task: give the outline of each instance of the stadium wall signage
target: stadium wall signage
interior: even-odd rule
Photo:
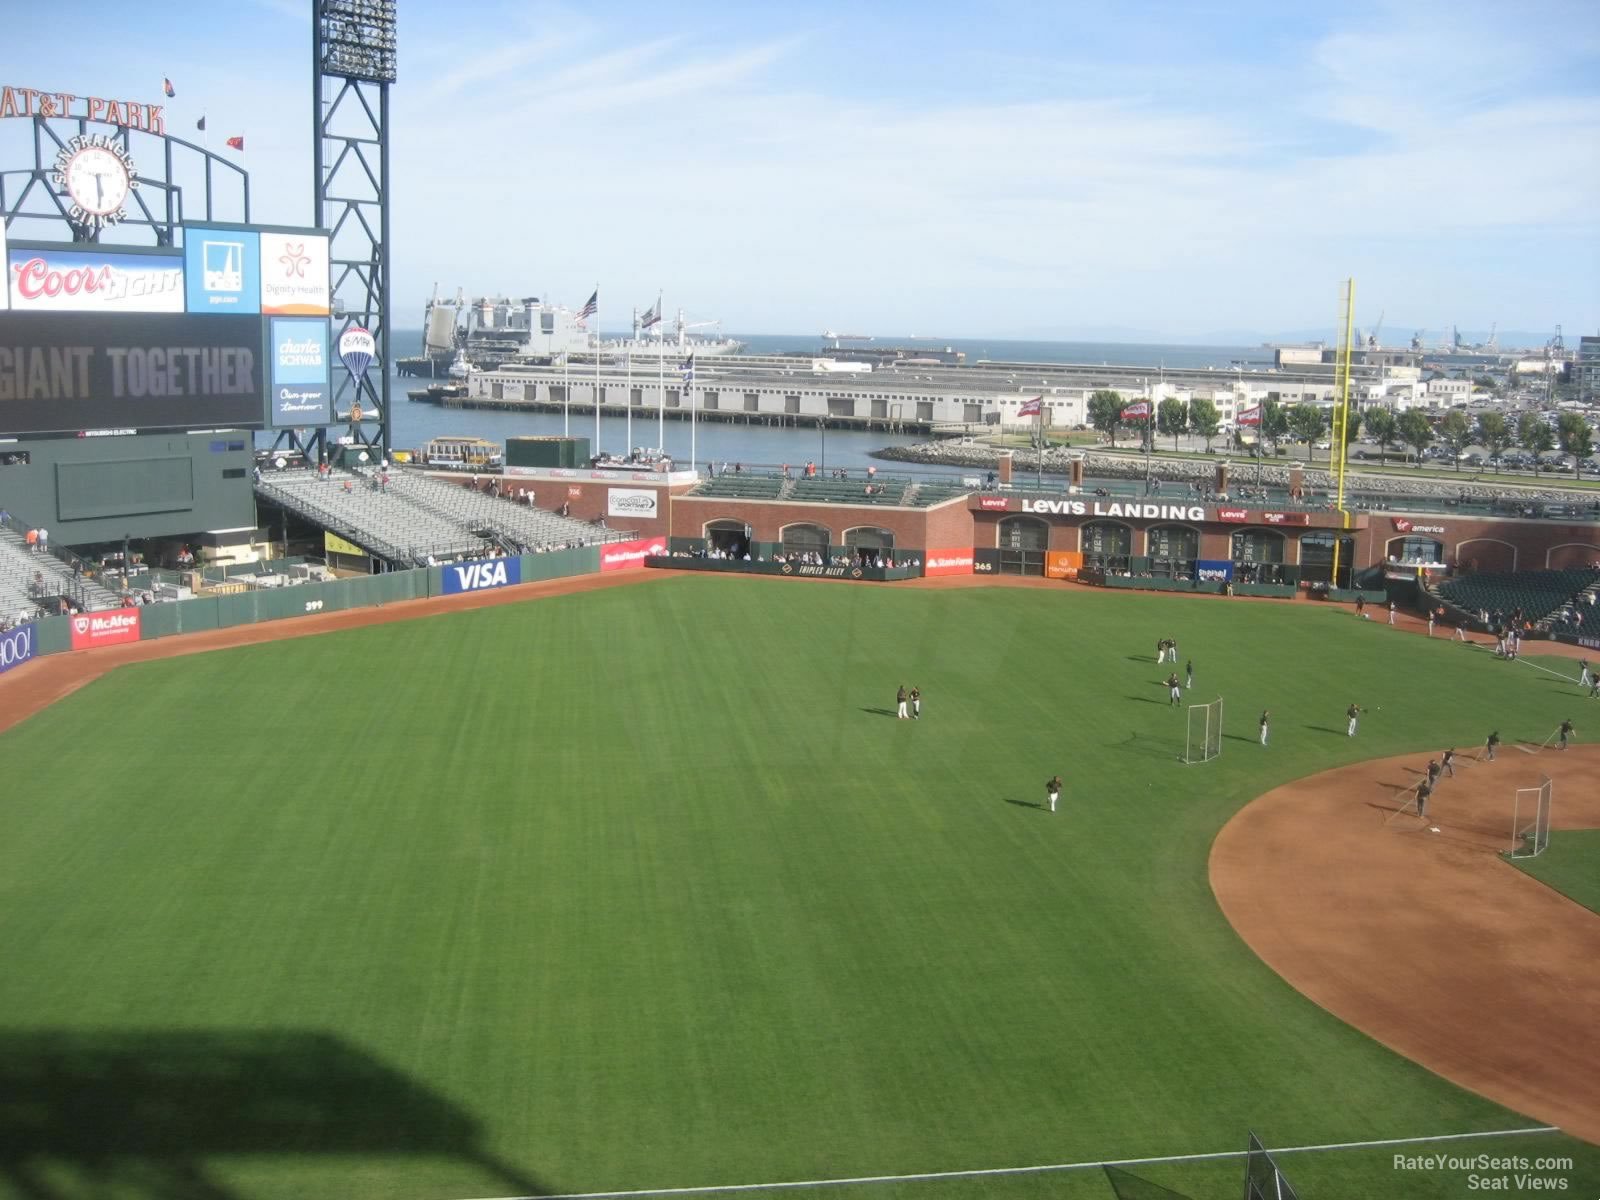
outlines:
[[[34,658],[36,645],[35,628],[32,624],[25,624],[0,635],[0,674]]]
[[[651,489],[636,489],[612,487],[607,489],[607,516],[612,517],[640,519],[655,519],[658,515],[658,493]]]
[[[1231,580],[1233,576],[1233,564],[1231,560],[1198,560],[1195,564],[1196,578],[1203,582],[1217,582]]]
[[[71,649],[76,650],[140,641],[140,610],[131,607],[83,614],[73,617],[71,621]]]
[[[1265,524],[1274,525],[1310,525],[1310,517],[1308,513],[1302,512],[1291,513],[1271,512],[1263,512],[1261,518]]]
[[[667,555],[668,545],[665,536],[606,544],[601,546],[600,572],[643,567],[647,557]]]
[[[969,548],[932,550],[928,552],[924,562],[923,572],[925,576],[940,576],[973,574],[974,552]]]
[[[1134,502],[1025,499],[1022,504],[1022,512],[1074,516],[1112,517],[1151,520],[1172,520],[1202,522],[1207,518],[1204,506],[1192,506]]]
[[[80,119],[117,125],[165,137],[164,106],[147,104],[135,101],[109,99],[7,85],[0,88],[0,118],[29,118],[34,117]]]
[[[982,496],[980,500],[980,509],[1002,511],[1008,510],[1010,505],[1009,499],[1005,497]]]
[[[1441,525],[1420,525],[1407,518],[1394,517],[1391,518],[1394,529],[1398,532],[1405,533],[1425,533],[1442,534],[1446,532],[1446,527]]]
[[[443,594],[459,594],[508,586],[520,583],[520,558],[497,558],[446,565],[443,569]]]

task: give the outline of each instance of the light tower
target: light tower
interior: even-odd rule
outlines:
[[[314,0],[313,75],[315,94],[314,178],[316,223],[329,230],[334,342],[345,328],[360,326],[371,332],[375,345],[369,369],[362,377],[353,376],[336,353],[333,362],[333,413],[373,458],[388,455],[392,437],[389,329],[390,297],[390,176],[389,91],[397,70],[395,0]]]

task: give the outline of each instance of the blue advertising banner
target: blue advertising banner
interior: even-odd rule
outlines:
[[[35,627],[31,624],[24,624],[0,635],[0,674],[29,660],[34,657],[36,645]]]
[[[1224,560],[1198,560],[1195,565],[1197,579],[1201,581],[1227,581],[1233,579],[1233,562]]]
[[[260,235],[254,231],[215,229],[203,226],[185,226],[184,265],[187,310],[191,313],[223,313],[256,314],[260,312]]]
[[[520,558],[498,558],[445,565],[443,569],[443,594],[455,594],[501,587],[520,583]]]
[[[329,351],[330,326],[326,318],[280,318],[270,319],[270,350],[269,425],[276,427],[298,427],[331,424],[331,371]]]

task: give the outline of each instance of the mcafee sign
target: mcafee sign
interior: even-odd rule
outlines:
[[[71,619],[71,646],[73,650],[88,649],[140,640],[140,611],[136,607],[81,614]]]

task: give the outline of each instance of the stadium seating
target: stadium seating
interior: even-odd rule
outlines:
[[[803,478],[793,481],[786,497],[799,502],[841,504],[860,504],[890,506],[900,505],[911,484],[906,478],[878,476],[871,482],[875,492],[870,496],[865,492],[868,485],[865,477],[850,479]]]
[[[1476,620],[1480,611],[1507,612],[1520,608],[1528,621],[1536,624],[1551,616],[1576,595],[1600,579],[1600,572],[1591,567],[1558,570],[1471,574],[1444,582],[1438,589],[1439,596]]]
[[[14,527],[2,527],[0,531],[0,616],[14,621],[23,611],[34,612],[38,601],[33,585],[35,572],[45,576],[45,595],[51,597],[65,596],[81,609],[96,610],[120,607],[121,602],[118,595],[89,579],[78,576],[69,565],[53,553],[36,553],[29,550],[24,534]]]
[[[741,472],[725,474],[708,479],[699,485],[694,494],[712,497],[766,499],[777,499],[782,492],[785,481],[780,475],[767,475]]]
[[[495,545],[513,551],[572,544],[591,544],[617,539],[621,534],[601,530],[589,524],[402,469],[392,470],[386,488],[376,487],[377,473],[336,470],[324,481],[310,471],[275,472],[265,476],[257,488],[263,496],[391,562],[413,564],[481,553]]]
[[[471,530],[491,529],[501,536],[507,535],[523,549],[619,540],[626,531],[602,530],[589,523],[535,508],[510,498],[492,495],[416,472],[400,470],[391,472],[389,491],[410,501],[419,507]]]

